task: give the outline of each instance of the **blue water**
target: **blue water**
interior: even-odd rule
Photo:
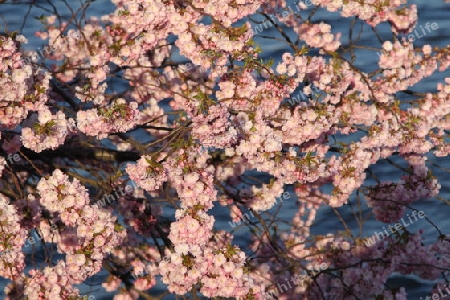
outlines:
[[[426,44],[443,47],[447,45],[450,40],[449,27],[450,4],[444,4],[442,0],[417,0],[409,2],[418,5],[419,17],[418,26],[424,26],[426,22],[436,22],[440,28],[428,33],[419,39],[415,41],[415,45],[420,47]],[[20,5],[0,4],[0,15],[7,21],[8,31],[20,30],[23,26],[23,33],[29,40],[29,45],[24,45],[26,49],[37,49],[45,44],[32,34],[44,27],[33,17],[48,14],[34,7],[28,12],[29,5]],[[448,205],[435,199],[434,201],[419,201],[414,203],[413,207],[424,212],[444,233],[448,233],[447,223]],[[407,299],[418,299],[427,295],[431,289],[432,283],[420,279],[413,276],[393,276],[388,282],[393,285],[405,286],[409,295]],[[333,233],[344,228],[332,210],[322,207],[317,216],[316,221],[312,228],[312,233],[317,234]],[[112,299],[112,293],[106,293],[100,285],[104,280],[108,272],[101,272],[87,281],[87,285],[80,286],[83,292],[94,296],[98,299]],[[344,32],[341,41],[346,44],[350,19],[344,19],[338,15],[324,12],[318,14],[311,20],[315,21],[323,18],[332,25],[333,32]],[[429,158],[444,169],[434,167],[433,174],[439,178],[442,187],[440,196],[445,199],[449,199],[449,189],[448,175],[444,168],[450,169],[450,158]],[[263,45],[265,58],[274,57],[277,61],[282,53],[289,50],[285,43],[278,41],[255,37],[256,42]],[[402,173],[383,160],[370,168],[381,180],[398,180]],[[278,217],[289,221],[296,211],[296,200],[291,186],[286,189],[293,197],[272,208],[271,213],[280,210]],[[356,54],[358,58],[356,65],[364,71],[369,72],[377,68],[377,56],[374,51],[358,50]],[[450,77],[449,71],[445,73],[437,73],[431,77],[424,80],[412,89],[420,92],[427,91],[436,91],[436,82],[442,82],[445,77]],[[91,6],[87,12],[87,16],[99,16],[112,11],[114,7],[108,0],[98,0],[92,2]],[[424,228],[426,242],[433,242],[438,234],[431,224],[423,220],[412,223],[408,229],[413,232]],[[211,212],[216,216],[216,225],[218,229],[231,231],[230,220],[228,215],[221,206],[217,205]],[[354,235],[358,235],[359,227],[349,206],[342,206],[338,211],[351,229]],[[370,32],[369,26],[363,26],[364,34],[359,44],[377,48],[381,48],[376,38]],[[379,232],[386,225],[371,219],[365,223],[362,236],[370,236],[375,232]],[[235,243],[244,246],[248,239],[248,230],[243,228],[236,231]],[[55,1],[54,5],[62,16],[69,17],[71,13],[62,1]],[[382,24],[377,27],[378,31],[382,38],[389,38],[386,25]],[[152,289],[152,295],[157,295],[164,291],[163,285],[159,282],[157,287]],[[0,279],[0,297],[3,297],[3,285],[7,282]],[[271,35],[277,32],[272,28],[264,31],[264,35]],[[35,1],[40,5],[49,7],[45,1]],[[285,229],[289,227],[280,223],[278,228]],[[0,19],[0,32],[5,25]],[[165,210],[166,216],[170,217],[170,210]],[[365,207],[362,212],[366,214],[370,211]],[[289,37],[294,38],[293,33],[288,31]],[[36,250],[42,248],[40,244],[36,244]],[[400,158],[392,161],[403,163]],[[27,252],[33,251],[32,247],[28,247]],[[75,1],[71,1],[72,6],[76,6]],[[294,2],[290,1],[289,5],[294,6]],[[374,184],[368,180],[365,184]],[[174,299],[173,296],[166,299]]]

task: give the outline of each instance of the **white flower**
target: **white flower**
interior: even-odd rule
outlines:
[[[281,143],[278,141],[272,138],[268,138],[265,142],[265,151],[268,152],[272,152],[281,151]]]
[[[424,45],[422,49],[422,50],[425,55],[427,55],[431,54],[432,50],[432,49],[430,45]]]
[[[25,78],[27,78],[27,76],[26,72],[22,69],[14,69],[12,73],[12,78],[13,82],[17,83],[21,83],[25,81]]]
[[[52,120],[52,115],[50,111],[51,110],[46,109],[45,110],[39,111],[39,114],[38,119],[41,124],[45,124],[50,121]]]
[[[282,63],[283,64],[279,64],[276,68],[277,73],[282,74],[286,73],[287,70],[286,65]]]
[[[383,45],[383,49],[389,52],[390,51],[393,49],[393,46],[391,42],[390,41],[386,41]]]
[[[17,36],[16,37],[16,41],[18,41],[18,42],[27,44],[28,42],[28,41],[23,35],[19,35]]]

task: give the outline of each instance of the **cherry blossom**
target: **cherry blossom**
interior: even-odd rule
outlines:
[[[366,218],[362,206],[367,205],[370,218],[387,224],[396,222],[423,200],[431,204],[446,191],[436,170],[450,152],[448,141],[450,105],[450,78],[438,79],[432,91],[417,92],[416,86],[450,67],[450,49],[429,44],[418,47],[413,41],[400,37],[416,29],[419,8],[405,0],[312,0],[292,12],[285,1],[235,0],[231,1],[113,0],[114,11],[102,16],[88,17],[78,13],[69,18],[57,15],[43,15],[37,36],[47,43],[44,51],[24,51],[25,37],[15,33],[0,35],[0,191],[0,275],[12,281],[4,288],[7,300],[23,294],[30,299],[73,299],[81,296],[77,286],[103,271],[109,275],[101,285],[117,299],[135,299],[146,296],[161,281],[171,293],[181,296],[190,293],[209,298],[263,299],[276,291],[278,299],[407,299],[406,287],[392,288],[386,283],[393,274],[410,275],[437,282],[436,289],[441,288],[449,267],[448,234],[434,225],[439,238],[425,242],[424,231],[411,232],[404,228],[368,247],[363,235],[351,231],[339,214],[346,232],[335,230],[317,236],[312,228],[319,219],[319,209],[348,214],[346,208],[361,209],[359,221]],[[319,18],[319,11],[350,20],[354,29],[367,24],[373,29],[362,39],[351,33],[335,31],[334,20]],[[30,232],[38,232],[46,260],[40,265],[29,263],[35,255],[24,249]],[[370,68],[360,67],[357,51],[375,51],[361,42],[372,39],[380,53]],[[275,59],[267,59],[264,40],[268,37],[280,43]],[[278,212],[285,207],[293,208],[291,220],[282,222]],[[240,225],[229,230],[220,227],[225,215]],[[377,163],[393,173],[389,181],[378,176]],[[307,96],[299,104],[287,103],[299,92]],[[390,34],[378,35],[378,24],[386,24]],[[13,163],[8,157],[17,153],[21,159]]]

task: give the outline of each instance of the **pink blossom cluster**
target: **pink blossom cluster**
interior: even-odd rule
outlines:
[[[163,1],[146,2],[133,0],[125,3],[120,3],[114,14],[107,17],[110,22],[117,25],[116,29],[113,31],[116,36],[121,35],[121,40],[118,41],[118,45],[123,49],[121,54],[135,59],[143,55],[145,50],[153,49],[160,41],[164,41],[171,32],[181,36],[181,32],[186,32],[189,23],[196,23],[200,16],[200,14],[189,6],[184,11],[181,16],[180,12],[173,3],[167,6]],[[130,45],[126,45],[126,36],[139,36],[135,43]]]
[[[226,249],[218,249],[216,244],[211,242],[214,218],[205,212],[211,208],[217,192],[214,187],[213,176],[206,171],[189,172],[183,170],[185,164],[190,160],[184,161],[187,153],[179,151],[180,158],[178,162],[173,159],[167,162],[167,168],[174,169],[169,175],[181,201],[182,208],[175,212],[176,221],[171,224],[169,238],[174,245],[174,252],[170,257],[170,261],[160,262],[159,269],[163,282],[168,285],[169,290],[178,294],[183,294],[189,291],[194,284],[201,283],[200,293],[208,297],[241,297],[249,294],[249,278],[244,276],[243,269],[245,261],[245,254],[239,249],[228,244]],[[201,166],[200,160],[196,165]]]
[[[195,171],[190,172],[185,169],[187,162],[183,162],[172,159],[172,160],[164,164],[165,168],[167,169],[171,184],[173,185],[181,201],[181,207],[185,210],[194,209],[197,207],[205,211],[211,209],[217,196],[217,191],[214,186],[214,178],[212,174],[206,170],[199,169]],[[181,158],[188,157],[188,153],[183,150],[179,151]]]
[[[189,250],[193,252],[195,250],[194,245],[199,251],[199,247],[205,245],[211,237],[211,232],[214,222],[214,218],[208,215],[203,211],[193,212],[194,215],[189,214],[189,211],[177,210],[176,214],[177,222],[171,223],[171,229],[169,237],[175,245],[176,249],[180,249],[180,254]]]
[[[204,3],[200,1],[196,2],[195,7],[202,8],[205,13],[210,15],[227,27],[239,20],[256,12],[256,11],[260,6],[263,2],[263,1],[252,0],[248,1],[240,0],[234,2],[232,1],[225,1],[216,0]]]
[[[255,104],[261,105],[261,114],[266,117],[275,115],[283,99],[293,92],[295,88],[294,79],[290,78],[286,85],[279,82],[275,82],[270,80],[266,81],[263,85],[256,87],[255,91],[257,96],[255,98]],[[276,69],[280,72],[280,67]],[[281,71],[280,74],[284,74]]]
[[[235,150],[237,155],[244,155],[250,162],[262,161],[259,153],[264,152],[273,153],[268,155],[273,157],[275,152],[280,151],[282,147],[282,139],[281,134],[264,123],[262,116],[257,116],[254,122],[250,121],[248,117],[245,113],[240,113],[239,117],[242,119],[238,122],[245,122],[246,130],[245,132],[248,136],[248,140],[246,139],[241,140]]]
[[[108,49],[108,45],[113,44],[112,38],[105,34],[102,28],[95,19],[90,19],[80,32],[71,28],[63,36],[63,32],[68,23],[62,23],[60,28],[53,24],[49,24],[48,32],[38,34],[43,39],[48,38],[52,51],[45,53],[46,58],[60,60],[65,58],[68,71],[58,74],[58,78],[63,81],[67,82],[74,79],[79,73],[75,66],[92,66],[86,74],[88,81],[88,85],[84,86],[85,94],[77,94],[82,101],[86,100],[86,94],[91,94],[104,85],[100,84],[107,76],[109,69],[106,64],[112,55],[103,52]],[[94,102],[99,103],[105,101],[105,97],[94,97]],[[57,71],[57,66],[53,66],[53,70]]]
[[[412,52],[413,44],[405,41],[402,43],[398,41],[394,43],[387,41],[383,44],[383,51],[380,60],[379,64],[381,68],[386,69],[398,69],[403,68],[406,74],[397,74],[401,77],[409,76],[408,71],[411,67],[421,62],[422,58],[421,56]],[[392,74],[385,73],[385,77]]]
[[[113,248],[121,243],[126,234],[124,230],[120,231],[116,229],[116,218],[108,211],[89,204],[89,195],[85,189],[76,178],[70,183],[68,177],[59,170],[55,170],[52,175],[47,179],[41,179],[37,186],[40,196],[40,203],[60,220],[65,226],[56,237],[51,237],[48,232],[43,231],[43,235],[46,240],[51,240],[56,239],[59,251],[66,254],[66,260],[65,267],[71,283],[81,283],[88,277],[100,271],[102,266],[102,260]]]
[[[361,1],[355,0],[346,1],[338,0],[310,0],[315,5],[319,5],[328,9],[329,11],[334,12],[341,10],[341,15],[344,17],[356,16],[362,20],[366,21],[370,25],[374,27],[382,22],[389,21],[392,25],[392,31],[395,33],[406,33],[411,32],[417,21],[417,9],[416,5],[411,5],[408,7],[399,8],[400,5],[407,3],[407,0],[384,1],[380,0]]]
[[[153,157],[147,156],[143,156],[136,162],[138,163],[133,165],[131,164],[127,165],[126,170],[131,180],[135,181],[140,187],[147,191],[153,191],[159,189],[163,183],[167,181],[167,171],[163,165],[160,165],[155,162]]]
[[[22,251],[22,246],[24,245],[24,241],[27,235],[26,229],[21,227],[20,223],[21,215],[17,210],[15,206],[9,203],[9,199],[0,194],[0,276],[13,280],[20,277],[25,267],[24,255]]]
[[[336,161],[337,165],[333,178],[334,189],[331,196],[329,205],[334,207],[343,205],[354,191],[362,185],[366,177],[365,171],[370,164],[377,160],[378,151],[374,150],[370,151],[368,149],[360,148],[353,144],[350,152],[342,156]]]
[[[284,143],[300,144],[312,140],[319,138],[321,134],[330,130],[333,123],[338,122],[341,113],[334,111],[331,106],[328,111],[325,111],[326,114],[319,115],[320,109],[319,107],[300,105],[283,123],[282,127],[283,139]]]
[[[252,196],[246,204],[249,207],[258,212],[260,211],[264,211],[268,210],[274,206],[277,202],[277,198],[281,197],[284,190],[284,185],[281,181],[277,181],[272,184],[268,185],[264,184],[261,188],[252,187]],[[241,190],[242,192],[246,190]]]
[[[450,107],[448,101],[449,97],[445,90],[446,87],[442,84],[438,84],[438,89],[440,90],[434,98],[431,94],[427,94],[422,104],[418,107],[409,109],[409,114],[405,120],[409,125],[411,133],[411,137],[410,141],[401,147],[402,152],[407,153],[414,149],[416,153],[422,153],[424,154],[432,150],[433,146],[438,146],[434,151],[434,153],[439,156],[444,156],[448,151],[448,147],[443,140],[444,132],[448,127],[450,129],[448,120],[446,116],[450,111]],[[446,83],[450,82],[450,78],[446,78]]]
[[[201,283],[200,293],[208,297],[214,297],[218,296],[227,297],[242,297],[248,294],[250,286],[248,277],[244,276],[243,268],[245,261],[245,255],[240,249],[230,246],[226,249],[216,250],[208,242],[211,237],[211,232],[214,219],[213,217],[200,210],[187,214],[180,210],[176,212],[177,221],[171,225],[171,232],[169,237],[175,245],[175,252],[170,257],[170,261],[160,263],[159,268],[164,283],[168,284],[169,291],[179,294],[184,294],[189,291],[192,286]]]
[[[38,121],[31,127],[26,127],[22,129],[21,140],[24,146],[36,152],[41,152],[48,149],[55,149],[64,143],[65,140],[69,131],[69,124],[74,122],[73,119],[66,120],[65,115],[62,111],[58,111],[54,116],[48,108],[38,112]]]
[[[258,80],[252,70],[245,69],[241,70],[238,69],[220,76],[220,81],[218,85],[220,89],[215,94],[216,98],[221,101],[221,104],[227,106],[229,109],[234,108],[240,110],[244,110],[251,109],[252,103],[246,99],[250,98],[250,99],[256,95],[262,95],[258,102],[258,103],[268,114],[275,111],[279,107],[279,103],[286,94],[284,90],[288,87],[281,85],[276,85]],[[218,75],[213,71],[210,76],[212,77]],[[277,101],[272,101],[275,95],[278,98]],[[232,75],[237,73],[238,77]],[[270,84],[270,88],[266,86]],[[221,67],[220,72],[223,72]],[[219,69],[218,67],[213,70]]]
[[[303,23],[302,25],[295,29],[296,33],[311,47],[323,49],[330,52],[334,51],[340,46],[339,37],[340,39],[340,34],[333,35],[331,32],[331,26],[325,23],[315,24],[311,24]]]
[[[177,46],[181,49],[181,54],[187,57],[189,56],[194,64],[203,65],[207,68],[211,67],[211,58],[207,55],[208,51],[213,51],[219,54],[219,58],[215,63],[219,66],[224,66],[226,63],[226,54],[241,51],[250,38],[252,33],[248,25],[246,31],[236,38],[228,33],[225,28],[218,29],[213,27],[213,25],[206,25],[200,24],[197,26],[180,34],[178,39],[175,44]],[[185,47],[180,47],[182,45]]]
[[[33,300],[56,299],[71,299],[69,298],[79,296],[79,290],[73,287],[67,272],[67,267],[63,261],[59,261],[57,265],[53,267],[47,267],[42,270],[31,270],[29,274],[30,278],[26,280],[25,289],[24,294],[28,296],[28,299]]]
[[[202,113],[192,118],[193,127],[192,130],[192,134],[195,139],[198,139],[201,144],[206,147],[216,147],[220,148],[230,146],[237,141],[237,132],[235,128],[231,126],[229,119],[230,115],[226,106],[215,105],[210,107],[206,116]]]
[[[437,61],[435,57],[427,56],[426,47],[423,48],[424,56],[419,55],[412,51],[414,45],[405,41],[401,43],[397,41],[394,44],[388,41],[383,44],[384,53],[380,57],[380,67],[384,69],[383,72],[384,77],[376,79],[374,86],[377,90],[375,93],[376,99],[381,102],[389,102],[393,100],[389,95],[408,88],[421,81],[423,78],[431,76],[437,68]],[[414,67],[418,64],[422,65],[419,69]]]
[[[170,258],[170,262],[161,262],[159,268],[163,277],[162,281],[168,285],[170,291],[179,294],[184,294],[189,290],[191,286],[201,282],[200,292],[207,297],[215,297],[219,296],[226,297],[235,297],[240,298],[246,296],[249,292],[251,280],[244,274],[243,269],[245,261],[245,255],[238,247],[228,246],[227,248],[214,250],[209,247],[207,247],[195,255],[188,253],[173,253]]]
[[[0,99],[0,123],[9,128],[14,128],[25,119],[30,111],[35,111],[41,108],[48,99],[48,94],[50,74],[40,69],[35,68],[25,60],[25,56],[20,52],[20,43],[27,43],[27,39],[19,34],[16,38],[0,36],[0,84],[1,88]]]
[[[73,183],[68,182],[68,176],[64,174],[61,170],[55,170],[51,177],[47,179],[42,179],[37,186],[38,191],[44,196],[40,198],[40,202],[45,208],[51,212],[60,212],[83,209],[89,202],[89,196],[85,188],[81,185],[77,179],[74,179]],[[63,221],[71,226],[76,225],[76,219],[71,221],[68,214],[67,219],[63,218]]]
[[[139,115],[138,104],[135,102],[127,103],[125,99],[118,98],[111,106],[95,109],[91,109],[84,111],[78,111],[77,116],[77,126],[80,131],[91,136],[96,136],[100,139],[105,138],[111,133],[121,132],[125,132],[135,127],[139,119]]]
[[[48,56],[53,59],[66,59],[66,71],[60,73],[60,80],[69,81],[78,75],[79,71],[75,71],[75,66],[90,66],[89,71],[82,75],[87,79],[85,86],[75,86],[76,96],[83,102],[92,101],[98,108],[77,111],[77,126],[80,131],[91,136],[96,136],[100,139],[107,137],[109,133],[123,132],[132,129],[138,122],[140,118],[138,107],[138,103],[128,101],[122,98],[115,99],[111,104],[105,96],[107,85],[104,81],[110,71],[107,64],[110,60],[119,65],[123,65],[123,60],[115,55],[112,47],[124,39],[124,31],[110,31],[107,35],[97,19],[91,19],[82,31],[69,30],[66,35],[61,36],[64,26],[58,27],[51,25],[48,34],[41,34],[42,39],[48,37],[53,50]],[[83,49],[79,49],[80,45]]]
[[[404,7],[398,10],[394,10],[392,9],[388,11],[387,15],[388,21],[392,26],[392,32],[397,34],[400,33],[406,34],[412,31],[416,25],[418,17],[417,12],[417,5],[411,5],[408,7]]]

